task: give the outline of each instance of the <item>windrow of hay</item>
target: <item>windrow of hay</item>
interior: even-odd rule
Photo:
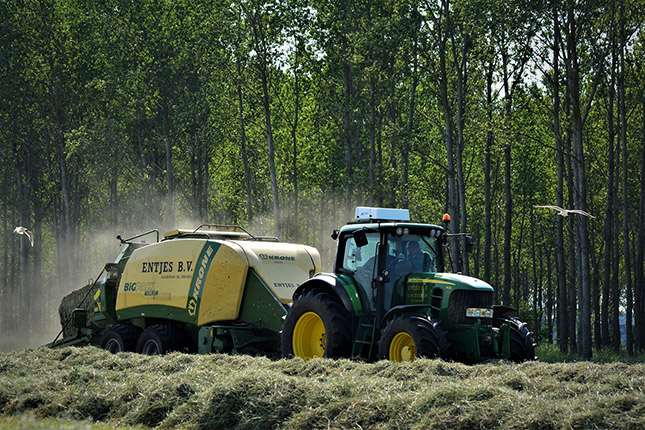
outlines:
[[[5,415],[33,414],[41,418],[89,420],[120,425],[138,425],[146,427],[198,429],[227,428],[237,429],[302,428],[639,428],[645,428],[645,365],[574,363],[548,364],[535,362],[518,365],[501,361],[469,366],[437,360],[423,360],[402,364],[379,362],[370,364],[341,360],[272,360],[262,357],[219,355],[189,355],[177,353],[162,357],[150,357],[127,353],[114,355],[93,347],[56,350],[42,349],[0,354],[0,412]]]

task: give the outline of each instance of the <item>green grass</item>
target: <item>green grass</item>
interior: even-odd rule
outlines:
[[[428,360],[399,364],[384,361],[370,364],[343,360],[271,360],[261,357],[222,355],[188,355],[175,353],[164,357],[148,357],[130,353],[114,355],[93,347],[56,350],[42,349],[0,354],[0,428],[16,428],[25,419],[26,428],[59,428],[98,429],[126,426],[191,429],[231,428],[236,429],[346,428],[403,429],[500,428],[529,429],[645,428],[645,364],[575,362],[571,363],[530,362],[518,365],[499,360],[475,365]]]
[[[15,416],[0,416],[0,430],[49,430],[51,429],[64,430],[145,430],[145,427],[139,426],[134,427],[130,426],[123,426],[115,424],[98,423],[87,421],[80,421],[50,418],[38,418],[32,413],[26,413]]]
[[[624,350],[617,352],[608,348],[606,349],[593,349],[591,362],[596,363],[610,363],[619,362],[631,364],[645,363],[645,354],[628,355]],[[574,362],[582,360],[577,355],[573,354],[566,355],[560,352],[558,345],[552,344],[540,344],[536,349],[536,354],[541,362],[553,363]]]

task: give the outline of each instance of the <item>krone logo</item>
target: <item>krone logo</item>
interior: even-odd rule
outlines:
[[[281,255],[270,255],[263,253],[257,255],[263,260],[282,261],[295,261],[295,257],[291,256]]]
[[[188,303],[187,309],[190,316],[195,316],[196,308],[196,300],[193,298],[191,298]]]

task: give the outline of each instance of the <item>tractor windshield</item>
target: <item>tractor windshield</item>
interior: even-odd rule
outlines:
[[[387,269],[389,272],[389,279],[385,286],[385,308],[388,309],[396,305],[400,301],[396,298],[402,299],[402,295],[406,276],[412,273],[437,272],[438,256],[437,250],[439,245],[436,241],[436,238],[429,235],[417,234],[409,234],[400,236],[395,234],[388,234],[387,247],[388,252],[387,263]]]

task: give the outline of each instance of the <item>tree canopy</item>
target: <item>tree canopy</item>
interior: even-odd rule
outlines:
[[[66,0],[0,1],[0,134],[2,197],[2,281],[0,285],[0,325],[6,335],[28,324],[32,347],[49,335],[60,297],[94,275],[117,253],[114,235],[212,222],[241,224],[255,231],[318,247],[329,269],[335,246],[328,233],[351,219],[354,205],[410,208],[413,219],[438,224],[444,211],[452,214],[451,232],[470,232],[476,245],[473,253],[465,253],[465,240],[450,243],[449,268],[486,280],[495,287],[501,303],[517,307],[542,342],[558,342],[561,351],[591,357],[592,346],[644,350],[645,140],[644,2],[640,0],[514,2],[458,0],[310,1],[101,0],[86,2]],[[558,215],[537,205],[555,205],[589,211],[595,218]],[[34,232],[34,245],[12,231],[19,224]],[[0,348],[15,347],[8,335],[0,341]],[[621,320],[627,331],[621,344]]]

